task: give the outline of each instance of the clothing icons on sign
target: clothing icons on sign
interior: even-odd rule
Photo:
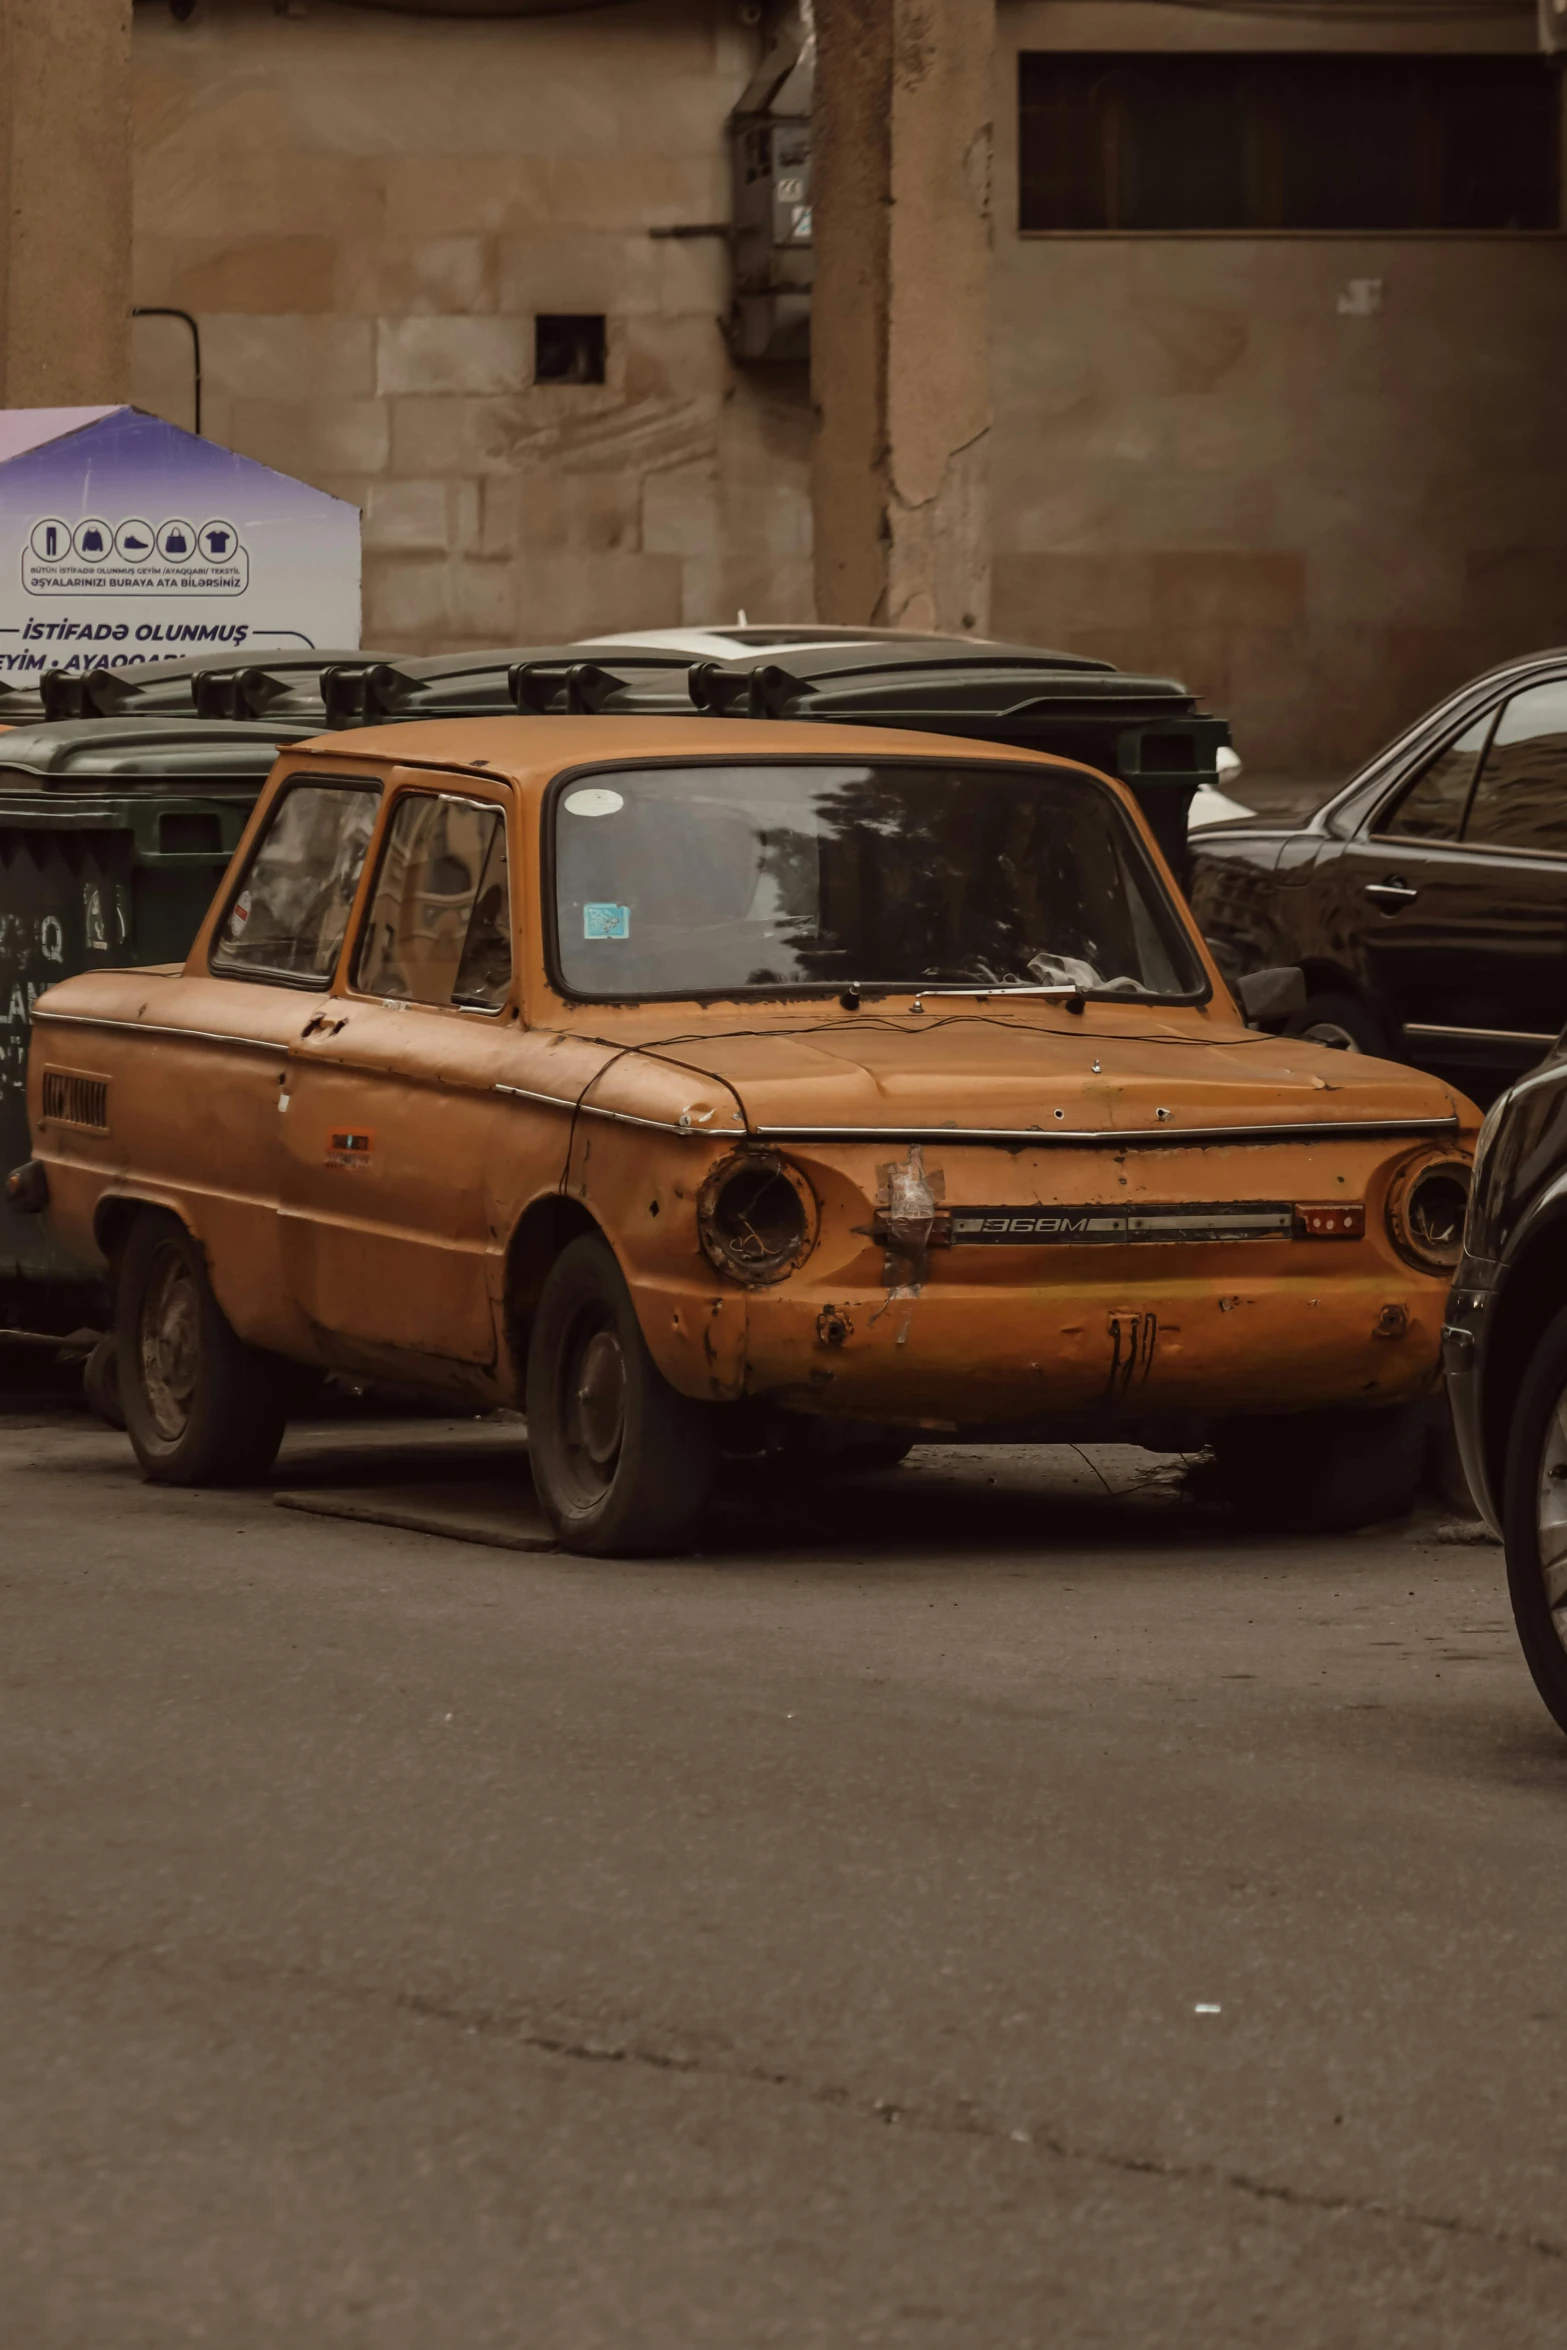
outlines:
[[[153,553],[156,545],[156,535],[151,525],[142,519],[132,518],[121,523],[115,535],[115,553],[121,561],[134,564],[145,563]]]
[[[103,562],[112,550],[114,534],[109,525],[100,518],[85,519],[77,526],[73,539],[73,549],[78,560],[90,563]]]
[[[70,526],[58,518],[45,518],[33,526],[30,542],[34,558],[43,563],[54,563],[63,559],[71,550],[72,534]]]
[[[233,562],[238,541],[234,526],[224,519],[205,521],[196,536],[200,559],[212,564],[229,564]]]
[[[164,522],[158,533],[156,541],[158,552],[166,562],[179,563],[188,562],[195,553],[197,543],[195,530],[188,521],[175,519]]]

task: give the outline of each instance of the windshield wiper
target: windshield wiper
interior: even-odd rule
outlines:
[[[1070,983],[1049,983],[986,982],[961,985],[922,986],[912,992],[916,1009],[925,997],[986,999],[995,996],[1019,996],[1054,999],[1066,1002],[1083,1000],[1087,991],[1082,986]]]

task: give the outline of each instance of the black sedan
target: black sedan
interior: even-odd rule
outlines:
[[[1420,720],[1302,826],[1234,825],[1193,835],[1192,903],[1222,966],[1233,979],[1260,968],[1297,964],[1305,973],[1308,1001],[1289,1021],[1293,1032],[1414,1063],[1449,1078],[1483,1101],[1539,1060],[1567,1023],[1567,649],[1521,659],[1474,680]]]

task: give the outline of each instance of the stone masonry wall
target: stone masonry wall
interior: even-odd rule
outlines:
[[[1567,639],[1567,453],[1556,394],[1567,366],[1567,243],[1560,235],[1018,234],[1016,53],[1025,48],[1533,49],[1530,16],[1260,16],[1120,0],[1003,0],[997,59],[994,631],[1184,677],[1232,719],[1248,767],[1331,778],[1362,758],[1438,696],[1493,660]],[[1361,311],[1347,289],[1374,280],[1382,307]]]
[[[733,370],[718,327],[728,287],[721,241],[654,238],[651,228],[722,222],[730,210],[723,122],[754,65],[758,35],[735,0],[634,0],[567,18],[427,21],[313,0],[202,0],[185,26],[151,2],[136,9],[136,301],[192,309],[203,326],[209,434],[362,505],[366,548],[365,643],[396,651],[535,641],[662,622],[811,617],[810,402],[804,372]],[[993,313],[994,632],[1184,676],[1232,719],[1249,767],[1331,777],[1485,661],[1567,636],[1567,445],[1557,424],[1567,345],[1567,255],[1562,237],[1029,236],[1016,229],[1017,51],[1031,47],[1529,47],[1529,16],[1263,17],[1137,0],[998,0]],[[533,385],[533,318],[538,311],[603,312],[609,321],[606,385]],[[177,323],[140,322],[135,397],[188,422],[188,355]],[[1341,306],[1345,288],[1379,280],[1381,310]]]
[[[651,228],[725,221],[730,205],[723,122],[753,67],[757,42],[731,0],[640,0],[580,17],[489,22],[409,19],[310,0],[204,0],[183,27],[161,7],[136,10],[136,303],[190,309],[201,322],[206,379],[204,429],[214,439],[353,501],[364,509],[364,643],[394,652],[550,641],[596,630],[729,619],[811,616],[807,385],[802,371],[734,371],[719,329],[728,276],[720,240],[654,238]],[[604,313],[609,325],[605,384],[534,384],[534,317],[538,313]],[[188,423],[188,339],[174,321],[139,322],[134,398]]]

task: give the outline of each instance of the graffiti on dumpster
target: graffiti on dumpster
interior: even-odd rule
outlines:
[[[0,1103],[24,1091],[34,1002],[66,972],[69,940],[66,914],[58,908],[40,913],[0,910]],[[118,952],[130,938],[130,910],[126,889],[99,875],[82,881],[77,906],[70,908],[73,928],[79,920],[78,955],[73,960]]]

